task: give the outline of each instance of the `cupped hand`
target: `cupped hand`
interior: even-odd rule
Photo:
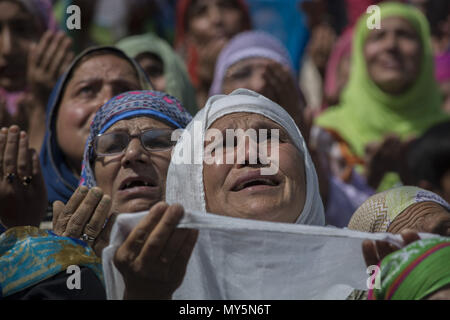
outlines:
[[[44,101],[44,105],[59,76],[65,71],[73,59],[75,54],[72,51],[72,39],[66,35],[62,31],[56,32],[48,30],[43,35],[38,43],[31,46],[28,58],[28,70],[27,79],[31,89],[31,91],[36,98]]]
[[[362,249],[364,258],[367,266],[378,265],[385,257],[391,253],[401,249],[395,245],[386,241],[380,241],[364,240],[362,244]],[[404,247],[415,241],[420,240],[420,237],[416,231],[407,229],[400,233],[403,239]]]
[[[47,205],[47,196],[45,184],[41,171],[38,155],[35,150],[28,147],[28,136],[26,132],[20,130],[16,124],[8,128],[2,128],[0,131],[0,218],[1,222],[5,227],[9,228],[17,226],[39,226],[46,213]]]
[[[100,188],[96,187],[89,190],[86,186],[80,186],[65,205],[60,201],[53,202],[53,231],[58,235],[75,238],[80,238],[86,241],[94,250],[98,256],[101,256],[102,250],[108,245],[110,232],[117,213],[111,213],[112,203],[111,199],[109,195],[104,195]]]
[[[171,299],[173,292],[181,285],[186,271],[187,265],[197,239],[198,230],[176,228],[184,213],[184,209],[179,205],[169,205],[161,201],[151,208],[149,212],[132,231],[125,241],[117,250],[114,259],[114,263],[122,275],[125,283],[125,290],[124,299]]]

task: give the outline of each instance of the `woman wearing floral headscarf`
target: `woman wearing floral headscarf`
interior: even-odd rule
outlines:
[[[144,90],[123,93],[113,98],[97,112],[90,127],[90,131],[86,144],[79,187],[66,204],[59,201],[54,202],[53,230],[56,234],[77,238],[81,237],[91,243],[98,254],[108,242],[110,229],[114,219],[113,213],[129,213],[147,210],[159,201],[164,200],[167,169],[170,161],[171,150],[175,142],[171,140],[174,129],[184,128],[192,118],[175,98],[161,92]],[[108,227],[103,229],[105,221],[109,221]]]

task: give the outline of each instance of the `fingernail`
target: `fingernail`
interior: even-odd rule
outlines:
[[[94,187],[95,188],[91,189],[94,195],[99,198],[102,197],[102,192],[100,188]]]
[[[84,195],[87,194],[87,193],[89,189],[87,188],[88,187],[82,186],[79,190],[80,193]]]

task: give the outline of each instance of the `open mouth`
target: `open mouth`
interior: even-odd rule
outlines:
[[[280,181],[274,176],[262,176],[258,174],[257,175],[253,174],[248,174],[238,179],[231,190],[231,191],[236,192],[238,192],[248,188],[255,187],[275,187],[280,185]]]
[[[135,179],[128,179],[123,182],[120,187],[119,190],[124,190],[139,187],[156,187],[156,184],[151,181],[150,181],[137,178]]]

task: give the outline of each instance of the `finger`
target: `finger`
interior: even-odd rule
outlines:
[[[109,217],[106,223],[106,224],[97,237],[93,247],[95,252],[96,252],[97,256],[101,257],[102,252],[105,247],[109,244],[109,240],[111,231],[117,217],[118,213],[112,213]]]
[[[57,77],[60,73],[60,69],[63,65],[66,56],[69,52],[72,42],[71,38],[64,36],[63,37],[61,41],[61,46],[58,48],[54,58],[51,62],[49,68],[49,74],[53,77]]]
[[[59,215],[58,219],[54,225],[54,232],[59,235],[62,235],[66,229],[68,223],[70,219],[88,193],[88,187],[82,186],[76,190],[67,203]]]
[[[31,170],[31,175],[32,175],[34,180],[38,180],[42,178],[43,180],[42,173],[40,163],[39,156],[35,149],[29,149],[29,152],[31,160],[31,165],[32,163]]]
[[[87,195],[74,213],[71,217],[63,234],[63,236],[74,237],[80,237],[82,234],[86,224],[95,212],[97,206],[102,198],[103,194],[102,190],[98,187],[94,187],[89,191]]]
[[[418,240],[420,240],[420,236],[419,235],[416,231],[408,229],[404,230],[400,233],[403,239],[404,243],[405,246],[409,245],[409,244]]]
[[[171,264],[185,242],[190,233],[191,230],[187,229],[176,229],[173,233],[169,239],[162,252],[160,256],[160,260],[162,263]]]
[[[93,238],[97,238],[102,230],[106,220],[108,217],[111,207],[111,197],[107,195],[104,195],[99,203],[96,208],[94,213],[84,229],[84,233]]]
[[[72,62],[75,57],[74,53],[71,51],[66,54],[63,62],[59,70],[59,72],[58,76],[61,76],[68,68]]]
[[[28,137],[26,133],[27,132],[21,131],[20,133],[20,137],[18,150],[17,169],[18,177],[23,178],[27,177],[31,175],[31,171],[32,165],[30,162],[30,153],[31,153],[28,147]]]
[[[17,174],[17,162],[19,138],[19,126],[14,125],[9,128],[6,144],[4,155],[4,170],[5,174],[14,173],[12,174]]]
[[[44,70],[49,71],[50,67],[51,64],[55,57],[56,53],[58,47],[60,47],[61,42],[63,39],[64,33],[60,32],[57,33],[52,35],[50,40],[48,46],[44,52],[44,54],[41,61],[41,68]]]
[[[33,67],[36,65],[36,61],[38,56],[37,51],[37,47],[39,46],[35,43],[32,43],[29,48],[28,59],[28,68]]]
[[[396,250],[396,247],[386,241],[376,241],[376,246],[379,258],[380,258],[380,261],[386,257],[388,255]]]
[[[177,254],[171,266],[170,265],[171,274],[173,274],[175,278],[179,277],[180,278],[184,276],[188,262],[191,256],[197,240],[199,232],[196,230],[188,230],[190,231],[187,237],[185,242]]]
[[[376,247],[374,242],[370,240],[364,240],[362,243],[362,247],[363,255],[366,265],[366,266],[377,265],[380,260],[377,253]]]
[[[58,200],[54,202],[53,201],[52,209],[53,207],[53,212],[52,223],[54,227],[53,228],[54,230],[60,215],[64,208],[64,203]]]
[[[52,38],[53,32],[48,30],[44,33],[35,49],[36,57],[34,61],[35,61],[35,66],[37,66],[41,67],[42,60],[44,56],[46,49],[48,46],[49,42]]]
[[[120,269],[122,265],[134,260],[139,254],[148,236],[160,221],[162,216],[166,210],[168,206],[165,202],[159,202],[151,208],[149,212],[138,224],[132,231],[123,244],[116,252],[114,260],[115,265]]]
[[[4,152],[5,150],[7,138],[8,130],[7,128],[2,128],[0,131],[0,179],[4,177],[5,173],[4,174],[3,170]]]
[[[160,257],[162,252],[167,244],[170,238],[174,233],[176,227],[183,216],[184,210],[182,206],[178,205],[171,205],[166,211],[163,215],[160,222],[156,226],[154,230],[147,239],[144,245],[138,258],[139,259],[147,262],[154,261]]]

